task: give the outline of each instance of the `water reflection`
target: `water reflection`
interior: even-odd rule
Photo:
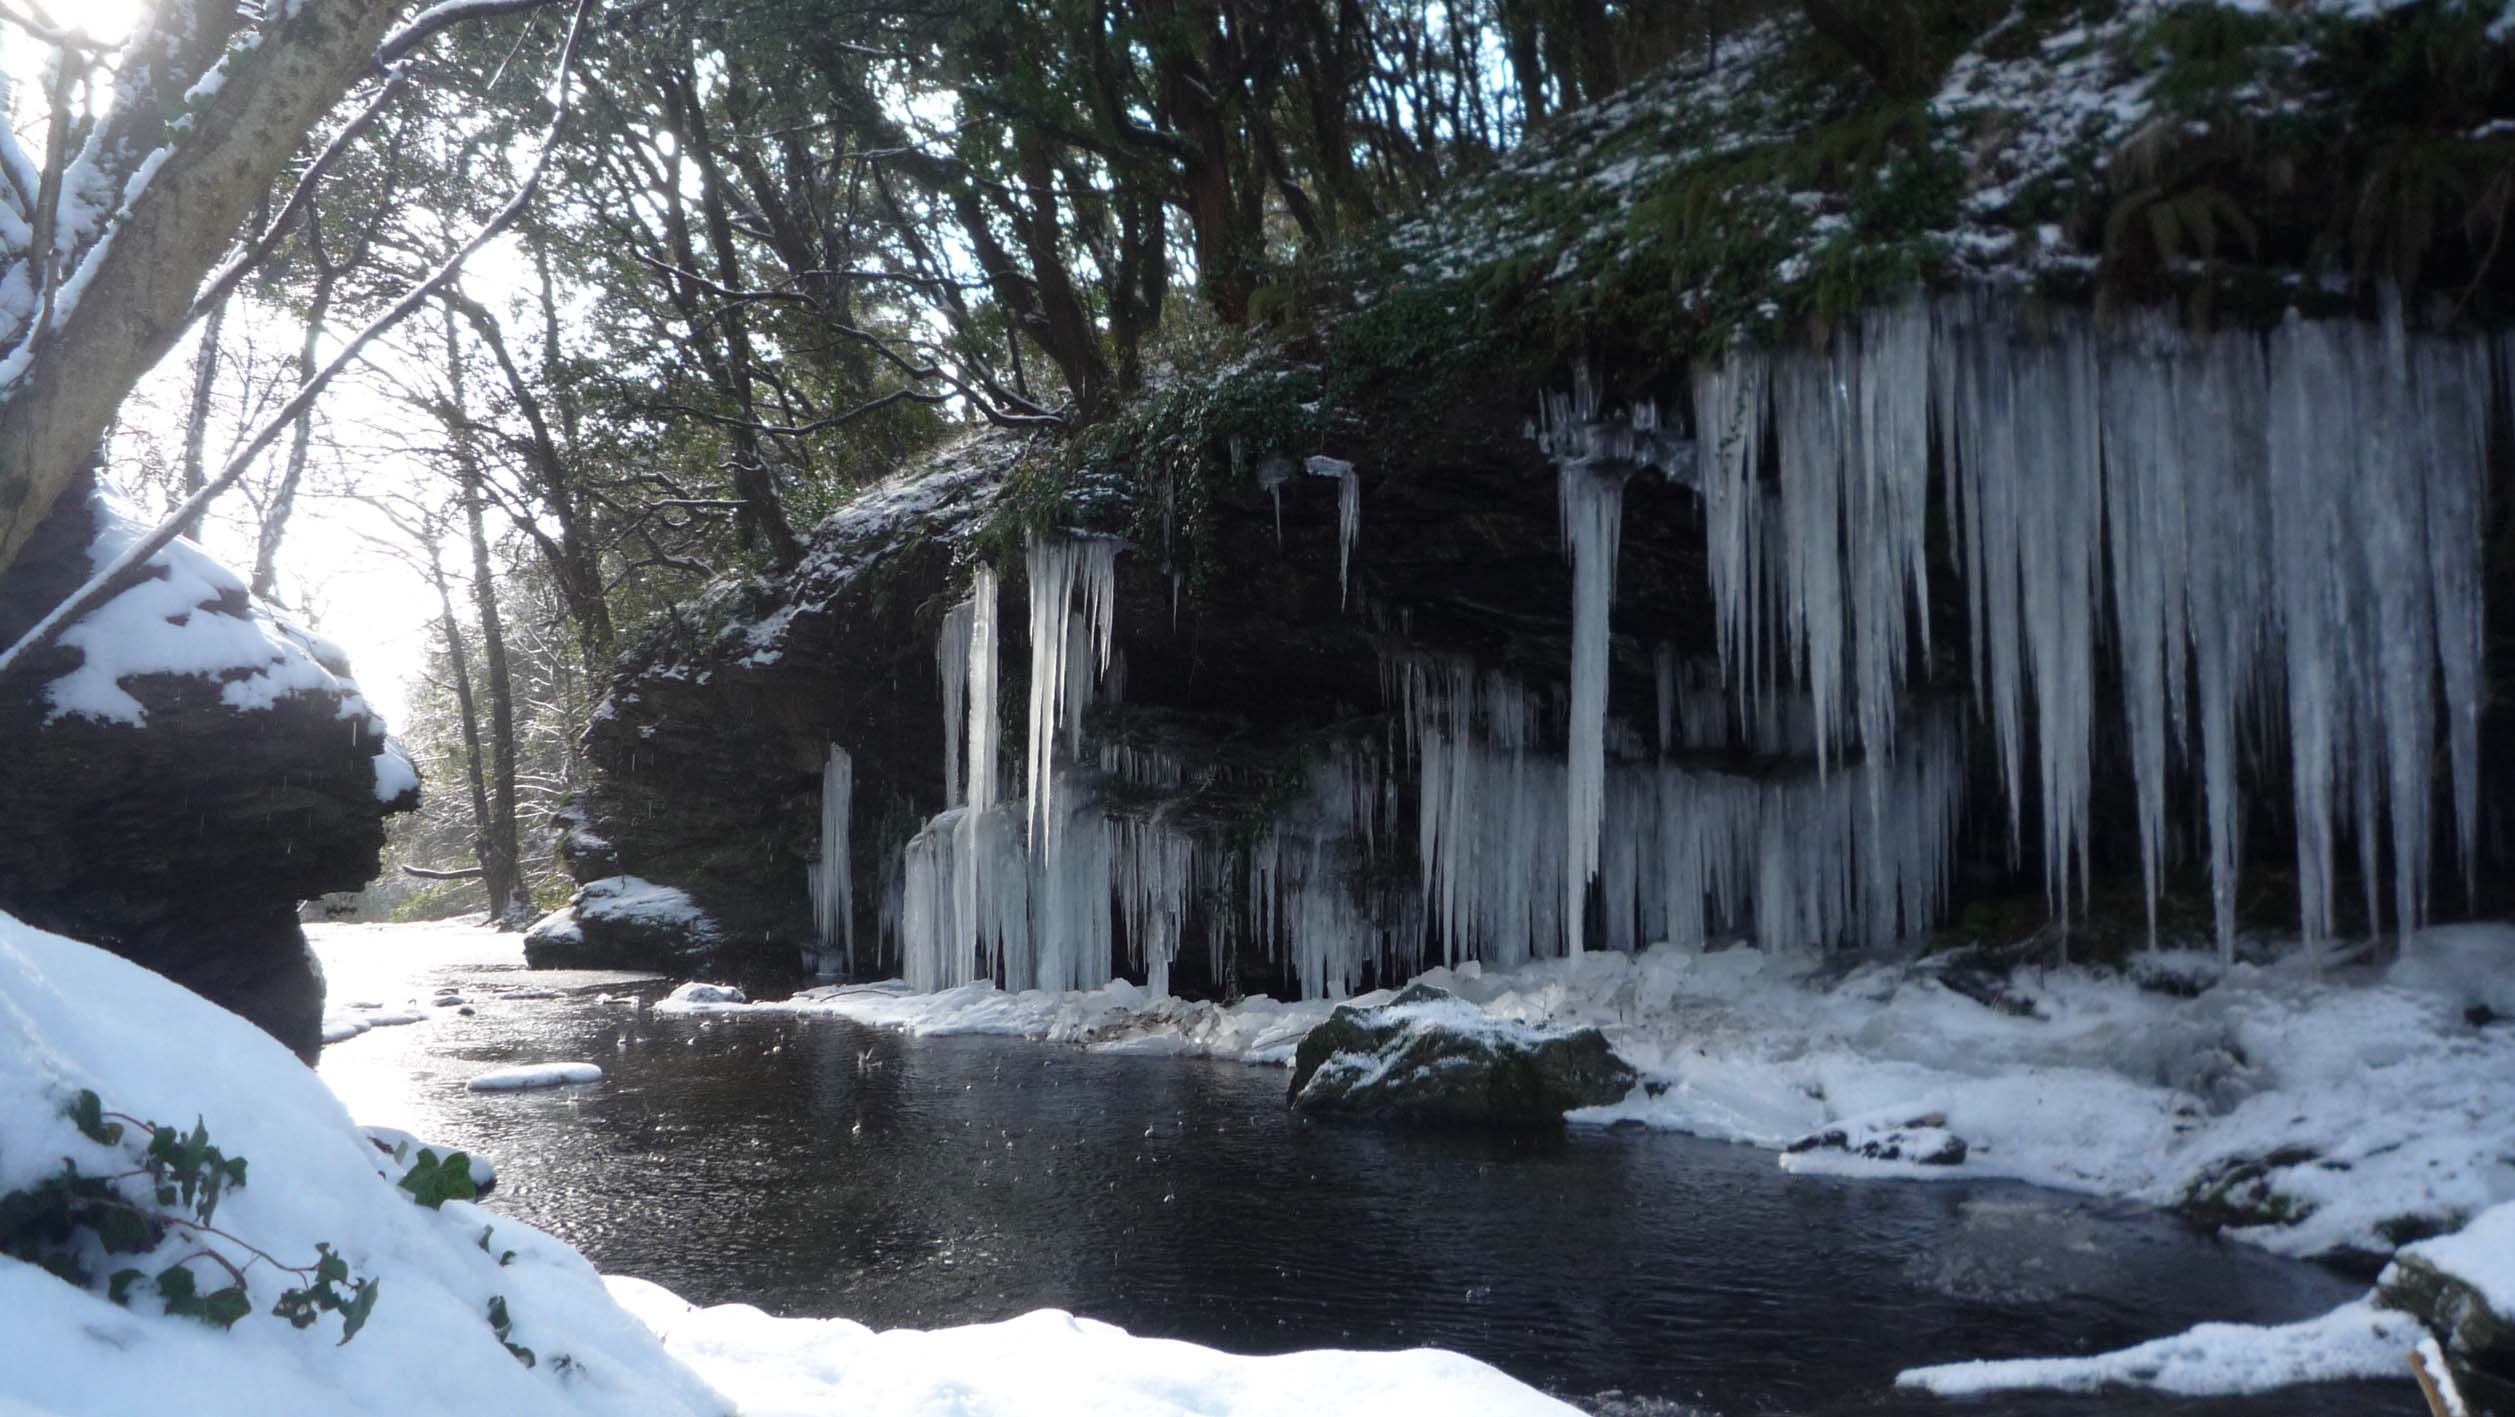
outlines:
[[[1634,1132],[1509,1138],[1306,1124],[1285,1112],[1281,1071],[1085,1054],[999,1039],[911,1039],[830,1020],[675,1018],[597,1001],[599,992],[662,993],[616,976],[530,974],[493,940],[366,931],[323,940],[336,996],[424,997],[439,984],[464,985],[478,1012],[368,1034],[327,1051],[322,1070],[358,1116],[486,1151],[502,1171],[493,1205],[577,1244],[604,1270],[648,1276],[694,1299],[919,1327],[996,1319],[1047,1305],[1236,1350],[1431,1344],[1463,1350],[1604,1412],[2418,1413],[2409,1385],[2327,1387],[2237,1403],[2012,1397],[1958,1405],[1890,1392],[1892,1373],[1918,1361],[2111,1348],[2210,1317],[2274,1322],[2319,1312],[2355,1292],[2339,1277],[2195,1237],[2174,1224],[2119,1206],[2009,1185],[1852,1184],[1789,1176],[1751,1149]],[[594,1086],[489,1098],[462,1090],[472,1073],[513,1062],[597,1061],[609,1076]],[[494,993],[530,980],[561,997],[503,1002]]]

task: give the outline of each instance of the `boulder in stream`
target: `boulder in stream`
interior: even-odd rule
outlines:
[[[1510,1126],[1559,1125],[1566,1110],[1618,1101],[1633,1087],[1637,1076],[1611,1049],[1598,1029],[1552,1030],[1503,1019],[1438,989],[1416,984],[1378,1007],[1342,1006],[1302,1039],[1289,1092],[1292,1105],[1305,1113],[1369,1117],[1416,1123]]]
[[[568,906],[541,919],[528,930],[523,941],[527,963],[533,968],[600,968],[686,972],[724,943],[725,930],[681,890],[630,876],[612,876],[582,886]]]

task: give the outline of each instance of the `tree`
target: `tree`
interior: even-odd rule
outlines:
[[[70,109],[67,84],[57,86],[44,162],[30,161],[6,134],[0,201],[30,235],[0,246],[0,279],[22,272],[32,303],[0,313],[0,571],[5,571],[96,446],[124,395],[188,327],[194,299],[244,218],[274,183],[304,138],[373,61],[398,6],[391,0],[346,0],[275,8],[260,29],[247,32],[240,8],[214,0],[162,0],[112,65],[113,108],[100,119]],[[99,48],[76,36],[35,30],[36,37],[54,45],[63,72],[105,64]],[[98,176],[85,190],[127,195],[107,205],[61,191],[74,162]],[[205,97],[194,98],[212,73],[222,79]]]

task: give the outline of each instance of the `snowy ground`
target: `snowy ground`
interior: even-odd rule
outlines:
[[[1482,1417],[1551,1417],[1576,1411],[1468,1358],[1430,1348],[1390,1354],[1319,1351],[1241,1358],[1180,1341],[1136,1338],[1110,1325],[1046,1309],[999,1323],[930,1331],[876,1331],[843,1319],[782,1318],[742,1304],[698,1309],[651,1282],[609,1279],[612,1296],[661,1336],[665,1348],[726,1392],[746,1415],[910,1413],[979,1417],[1137,1417],[1193,1413],[1200,1417],[1310,1417],[1322,1413],[1472,1413]]]
[[[745,1412],[1235,1414],[1430,1411],[1539,1414],[1569,1410],[1487,1366],[1449,1353],[1308,1353],[1249,1360],[1048,1312],[974,1329],[877,1333],[842,1320],[777,1319],[739,1305],[696,1311],[651,1284],[599,1277],[579,1253],[528,1225],[455,1199],[424,1209],[393,1182],[400,1169],[353,1121],[324,1083],[266,1034],[149,971],[0,914],[0,1131],[0,1197],[42,1186],[69,1160],[131,1208],[189,1211],[154,1203],[132,1168],[146,1135],[134,1127],[113,1144],[84,1136],[68,1110],[89,1089],[109,1113],[206,1128],[210,1141],[249,1166],[217,1203],[214,1228],[172,1223],[155,1242],[107,1254],[95,1230],[78,1230],[69,1257],[94,1280],[82,1286],[10,1257],[0,1265],[0,1412],[70,1414],[185,1410],[202,1414],[455,1412],[652,1414]],[[269,1312],[285,1290],[310,1282],[319,1244],[334,1247],[354,1280],[376,1281],[372,1314],[348,1343],[329,1312],[303,1331]],[[246,1307],[226,1330],[166,1312],[155,1277],[169,1270],[194,1271],[203,1295],[230,1282],[229,1264],[240,1270]],[[126,1266],[143,1272],[120,1305],[107,1296],[107,1276]]]

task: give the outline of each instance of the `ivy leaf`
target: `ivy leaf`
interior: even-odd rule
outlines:
[[[232,1284],[206,1296],[200,1317],[205,1322],[222,1329],[228,1328],[251,1312],[251,1300],[242,1286]]]
[[[410,1192],[417,1204],[430,1209],[439,1209],[446,1200],[469,1200],[478,1193],[471,1179],[468,1153],[458,1151],[441,1158],[431,1149],[421,1148],[417,1159],[399,1182],[400,1187]]]
[[[122,1124],[118,1122],[107,1123],[103,1118],[100,1096],[93,1090],[83,1089],[78,1094],[70,1110],[70,1116],[80,1133],[90,1140],[106,1145],[114,1145],[120,1142],[124,1132]]]
[[[127,1268],[116,1271],[109,1279],[108,1298],[117,1305],[128,1305],[131,1285],[147,1276],[137,1268]]]
[[[168,1301],[170,1313],[176,1303],[193,1299],[196,1291],[196,1279],[192,1272],[179,1262],[160,1272],[155,1283],[160,1296]]]
[[[340,1343],[345,1344],[359,1332],[372,1312],[380,1286],[380,1280],[371,1278],[359,1282],[355,1287],[353,1298],[341,1307],[344,1326]]]

